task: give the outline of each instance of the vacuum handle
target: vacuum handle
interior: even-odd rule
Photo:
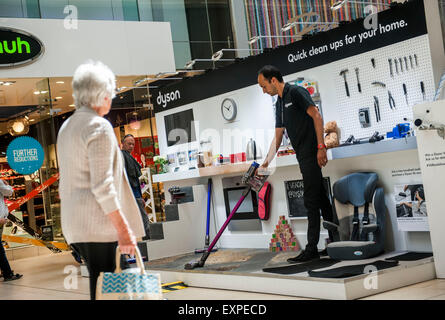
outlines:
[[[210,253],[215,245],[219,239],[234,215],[237,211],[241,205],[245,198],[248,193],[247,190],[250,192],[251,187],[247,187],[245,191],[238,201],[237,203],[228,217],[209,247],[208,246],[207,252]]]

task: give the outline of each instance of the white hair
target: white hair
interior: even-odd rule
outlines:
[[[80,108],[82,106],[86,106],[91,108],[95,106],[102,106],[106,97],[111,99],[115,97],[115,76],[111,69],[101,62],[99,61],[92,61],[90,60],[79,66],[74,73],[72,82],[74,103],[76,108]]]

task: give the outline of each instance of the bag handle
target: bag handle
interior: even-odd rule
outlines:
[[[141,254],[138,247],[136,246],[135,250],[136,254],[135,256],[136,258],[136,262],[137,266],[141,271],[141,275],[145,275],[146,274],[142,258]],[[116,267],[114,273],[120,273],[122,272],[121,265],[121,253],[118,245],[116,248]]]

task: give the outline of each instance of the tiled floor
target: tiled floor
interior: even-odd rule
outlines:
[[[80,276],[79,265],[75,262],[70,253],[62,253],[11,261],[11,265],[14,271],[25,275],[22,279],[10,282],[0,281],[0,300],[89,300],[88,279]],[[164,294],[164,297],[170,300],[308,300],[304,298],[224,290],[218,290],[203,288],[190,287],[185,289]],[[445,300],[445,280],[436,279],[369,297],[364,299],[371,300],[403,300],[407,299],[422,300],[430,299],[439,300]],[[79,275],[73,277],[72,270],[78,270]]]

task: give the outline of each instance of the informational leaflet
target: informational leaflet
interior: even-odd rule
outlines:
[[[429,231],[428,216],[427,214],[425,194],[423,184],[419,183],[413,184],[395,185],[394,189],[398,227],[399,231]]]

